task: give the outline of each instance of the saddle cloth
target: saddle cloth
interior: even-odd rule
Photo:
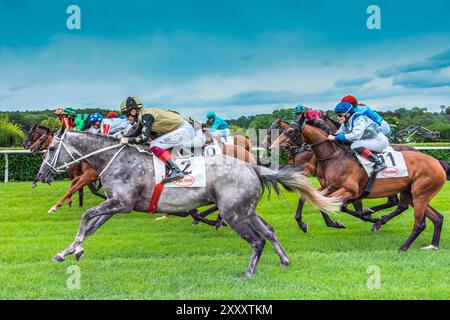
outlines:
[[[392,178],[399,178],[408,176],[408,170],[402,154],[403,153],[395,151],[390,146],[379,155],[382,161],[387,165],[386,169],[379,173],[378,172],[377,178],[383,179]],[[370,177],[373,171],[372,166],[374,164],[367,159],[361,156],[357,155],[357,158],[365,170],[369,177]]]
[[[190,187],[188,188],[199,187],[206,187],[206,174],[204,158],[202,157],[187,157],[183,158],[172,159],[176,162],[180,170],[184,172],[185,176],[184,178],[170,183],[166,183],[164,187],[167,188],[183,188]],[[153,159],[155,171],[155,182],[156,184],[160,183],[165,175],[166,171],[166,165],[154,155]]]

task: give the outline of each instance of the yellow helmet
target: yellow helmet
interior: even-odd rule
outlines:
[[[122,101],[120,108],[121,113],[124,114],[128,114],[131,110],[132,109],[137,109],[139,110],[143,108],[142,102],[137,98],[135,97],[128,97],[128,98]]]

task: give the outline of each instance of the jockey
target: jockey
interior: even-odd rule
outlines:
[[[336,106],[335,111],[341,126],[335,135],[328,135],[328,140],[332,141],[334,140],[342,142],[348,141],[352,142],[351,147],[352,151],[374,163],[373,169],[375,174],[387,168],[386,166],[377,155],[371,151],[381,152],[389,146],[389,142],[386,136],[382,133],[379,125],[367,116],[365,114],[356,112],[356,107],[348,102],[341,102]]]
[[[344,97],[341,101],[342,102],[348,102],[352,104],[355,108],[355,112],[357,113],[361,113],[368,117],[379,125],[383,134],[388,135],[391,129],[389,125],[378,113],[374,111],[369,107],[363,104],[358,103],[357,99],[353,96],[349,95]]]
[[[320,119],[321,115],[319,111],[315,110],[312,110],[300,104],[293,108],[294,117],[295,121],[300,124],[301,123],[316,119]]]
[[[74,119],[76,114],[74,110],[71,108],[62,108],[60,107],[55,110],[55,115],[62,123],[65,128],[66,129],[72,131],[75,126]]]
[[[220,141],[220,138],[226,138],[231,135],[230,134],[229,126],[227,122],[221,118],[217,116],[214,112],[208,112],[206,116],[207,120],[207,123],[210,123],[210,128],[209,128],[211,135],[219,139]]]
[[[189,117],[188,121],[189,123],[193,128],[195,132],[195,136],[192,140],[192,146],[196,149],[202,148],[205,144],[206,142],[206,138],[204,133],[202,129],[203,129],[203,124],[196,121],[193,118]]]
[[[88,132],[93,133],[100,133],[101,129],[101,124],[103,120],[103,116],[102,115],[98,113],[93,113],[95,114],[91,114],[88,119],[88,123],[90,124],[90,129],[89,127]]]
[[[176,113],[170,111],[153,108],[143,108],[142,103],[136,97],[129,97],[121,103],[121,110],[122,114],[129,115],[137,119],[138,127],[129,137],[121,139],[121,144],[126,144],[130,143],[137,144],[148,142],[152,131],[163,134],[150,142],[150,149],[154,155],[164,162],[167,168],[171,170],[170,174],[167,178],[163,179],[163,183],[167,183],[184,178],[184,174],[172,159],[170,154],[167,150],[174,147],[190,145],[195,133],[193,127],[182,117]]]

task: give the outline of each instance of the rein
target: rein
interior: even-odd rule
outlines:
[[[97,154],[99,154],[109,150],[115,149],[121,147],[114,155],[103,170],[100,172],[99,177],[101,177],[104,173],[110,166],[119,154],[127,145],[118,144],[110,146],[97,150],[85,155],[81,155],[77,150],[73,150],[73,154],[65,142],[64,144],[65,132],[62,137],[54,137],[59,143],[53,159],[49,162],[44,159],[44,163],[48,165],[53,173],[60,173],[65,171],[63,170],[74,164],[89,158]],[[72,161],[63,165],[56,167],[56,163],[57,163],[60,155],[61,147],[64,147],[69,154],[72,159]],[[73,155],[74,152],[80,158],[75,158]],[[133,145],[132,146],[139,150],[140,148]]]

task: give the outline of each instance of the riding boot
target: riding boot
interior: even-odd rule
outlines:
[[[356,148],[355,151],[356,152],[363,157],[374,163],[373,168],[373,170],[375,174],[380,172],[387,168],[387,167],[381,160],[381,159],[370,150],[366,148],[360,147],[361,148]]]
[[[168,177],[163,179],[162,182],[165,183],[169,183],[184,178],[184,174],[179,168],[173,160],[174,159],[168,159],[165,164],[171,171]]]

